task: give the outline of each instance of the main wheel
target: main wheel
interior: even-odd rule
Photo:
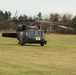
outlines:
[[[44,46],[44,43],[40,43],[41,46]]]
[[[24,42],[20,42],[21,47],[22,46],[26,44]]]
[[[25,45],[25,43],[22,37],[20,40],[20,44],[21,46]]]

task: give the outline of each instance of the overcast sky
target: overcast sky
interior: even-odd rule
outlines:
[[[16,14],[20,15],[24,15],[23,14],[30,16],[34,16],[38,14],[40,12],[43,14],[41,15],[46,15],[52,13],[57,13],[61,14],[68,13],[75,15],[76,15],[76,7],[75,9],[76,5],[76,0],[0,0],[0,10],[5,11],[10,11],[12,14],[13,17],[17,9],[18,13]]]

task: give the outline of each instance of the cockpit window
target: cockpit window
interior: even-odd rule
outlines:
[[[33,36],[34,34],[34,32],[33,31],[29,31],[28,34],[29,36]]]
[[[28,31],[28,36],[34,36],[34,35],[36,36],[41,35],[39,36],[44,36],[44,35],[43,31]]]
[[[35,35],[40,35],[39,31],[34,31]]]

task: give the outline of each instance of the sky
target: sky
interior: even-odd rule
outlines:
[[[56,13],[63,14],[68,13],[74,15],[76,15],[76,7],[75,9],[76,5],[76,0],[0,0],[0,11],[1,9],[4,13],[5,11],[9,11],[13,14],[11,15],[14,16],[17,9],[17,13],[18,17],[20,15],[26,14],[25,15],[31,16],[35,16],[40,12],[43,14],[41,15],[45,15],[45,16],[50,14],[51,13]]]

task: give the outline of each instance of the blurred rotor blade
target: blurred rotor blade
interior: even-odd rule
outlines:
[[[17,9],[15,13],[15,18],[17,18]]]
[[[73,28],[65,26],[65,25],[57,22],[45,21],[39,20],[34,22],[37,23],[49,24],[49,25],[58,27],[71,30],[75,30]]]
[[[53,24],[53,22],[49,21],[44,21],[38,20],[40,21],[35,21],[35,23],[40,23],[49,24]]]

